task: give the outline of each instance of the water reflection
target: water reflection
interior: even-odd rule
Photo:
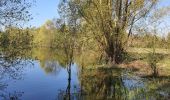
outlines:
[[[23,92],[16,92],[16,91],[12,93],[1,93],[0,98],[2,100],[20,100],[21,96],[22,98]]]
[[[170,97],[170,77],[150,78],[141,78],[134,75],[129,71],[124,69],[104,67],[100,68],[87,67],[85,63],[81,66],[80,66],[82,62],[79,62],[74,59],[74,56],[76,56],[78,60],[79,56],[74,55],[70,52],[69,54],[64,51],[60,50],[56,50],[44,48],[35,48],[31,50],[25,50],[18,52],[12,53],[13,50],[5,52],[5,50],[1,53],[4,57],[0,60],[3,64],[0,65],[1,70],[0,75],[0,99],[5,100],[19,100],[17,99],[26,100],[40,100],[38,99],[45,100],[55,100],[53,99],[60,100],[94,100],[98,99],[103,100],[147,100],[145,99],[152,100],[168,100]],[[30,68],[27,66],[34,66],[34,68]],[[7,56],[5,55],[16,55],[14,56]]]
[[[8,86],[8,82],[10,82],[12,80],[18,80],[22,79],[22,76],[23,72],[22,74],[25,65],[29,64],[27,63],[33,64],[29,62],[31,62],[31,59],[27,59],[29,58],[31,53],[29,49],[30,48],[26,48],[21,50],[18,48],[12,47],[10,46],[8,47],[1,48],[0,63],[0,99],[3,100],[19,100],[24,92],[14,91],[15,92],[10,92],[6,91],[6,89]]]
[[[107,99],[112,98],[121,100],[127,98],[122,95],[125,94],[126,94],[126,87],[124,86],[122,78],[118,77],[119,74],[120,76],[120,72],[119,68],[118,70],[105,69],[101,68],[103,69],[93,70],[84,70],[83,74],[81,74],[81,78],[82,78],[84,82],[83,83],[82,89],[85,93],[87,96],[84,97],[87,99]]]
[[[60,71],[62,66],[56,61],[45,61],[44,67],[43,65],[42,67],[47,74],[58,74]]]
[[[76,80],[74,78],[74,75],[71,75],[76,73],[77,75],[77,70],[78,71],[76,67],[75,66],[77,65],[73,63],[69,63],[71,64],[67,67],[67,75],[68,73],[67,81],[67,85],[65,89],[59,91],[59,93],[57,95],[56,100],[80,100],[81,98],[81,93],[80,89],[79,84],[76,84],[72,81]],[[74,69],[73,68],[76,68],[76,70]],[[75,70],[76,72],[72,71]]]
[[[71,91],[72,86],[71,88],[72,84],[71,85],[72,76],[71,78],[72,74],[71,76],[72,72],[72,67],[74,64],[73,58],[74,60],[73,52],[73,48],[68,48],[70,49],[65,49],[64,53],[66,58],[65,62],[66,66],[66,68],[68,75],[68,79],[67,86],[66,90],[61,90],[58,96],[58,99],[65,100],[71,100],[75,98],[74,95],[73,91]],[[76,89],[76,85],[75,88],[73,89]]]
[[[166,83],[170,85],[169,83],[169,79],[164,79],[164,83],[163,80],[156,79],[152,79],[150,80],[142,78],[132,75],[126,70],[122,69],[111,68],[101,68],[103,69],[91,70],[85,70],[84,74],[80,74],[82,75],[81,78],[83,78],[84,82],[82,87],[86,95],[85,95],[82,97],[86,99],[84,100],[96,100],[100,99],[104,100],[108,99],[119,100],[155,100],[159,99],[164,100],[169,99],[169,92],[170,94],[169,87],[166,93],[164,89],[163,92],[163,96],[158,87],[160,84],[161,86]],[[162,86],[161,89],[163,89]]]

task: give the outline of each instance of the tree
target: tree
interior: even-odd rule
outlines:
[[[61,2],[59,6],[58,13],[59,11],[60,19],[57,20],[57,25],[56,25],[58,29],[58,36],[61,38],[57,38],[58,42],[60,42],[59,44],[60,48],[64,49],[65,54],[69,57],[65,57],[68,58],[68,62],[73,60],[73,54],[75,49],[77,45],[78,36],[79,30],[79,25],[78,14],[76,6],[71,6],[75,4],[74,3],[62,2]]]
[[[125,49],[125,48],[127,44],[128,38],[132,33],[133,28],[136,23],[141,19],[145,17],[149,13],[152,8],[157,2],[157,0],[107,0],[68,0],[69,4],[73,4],[71,6],[77,7],[76,8],[80,16],[80,23],[90,28],[90,32],[93,37],[98,43],[99,45],[105,53],[107,60],[113,63],[121,63],[123,60],[124,55],[126,50]]]
[[[53,21],[49,20],[48,20],[44,23],[46,24],[44,24],[40,27],[33,31],[36,33],[34,34],[35,38],[34,39],[34,43],[38,46],[53,47],[55,47],[55,43],[56,39],[57,30],[55,26]]]
[[[170,48],[170,31],[167,36],[168,48]]]
[[[153,35],[152,42],[151,44],[152,52],[149,53],[148,58],[149,59],[148,62],[153,72],[154,73],[152,73],[154,77],[155,77],[159,75],[157,65],[158,62],[164,58],[163,56],[158,56],[160,55],[156,54],[156,41],[158,41],[157,36],[164,18],[167,16],[167,12],[169,12],[169,7],[165,7],[160,9],[154,8],[154,11],[152,12],[153,14],[149,16],[147,21],[149,22],[149,26],[148,24],[149,29],[147,29],[148,32]]]
[[[31,3],[33,3],[29,0],[25,1],[27,0],[0,0],[0,26],[1,28],[5,26],[11,25],[15,25],[22,21],[27,21],[29,20],[31,15],[29,13],[29,11],[28,11],[31,6]]]

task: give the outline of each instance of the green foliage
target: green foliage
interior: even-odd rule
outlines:
[[[0,42],[1,40],[1,46],[5,48],[9,45],[10,41],[8,35],[8,33],[1,33]]]
[[[0,43],[1,47],[6,47],[21,48],[27,48],[31,46],[32,44],[32,42],[33,36],[30,34],[28,29],[21,29],[12,27],[7,29],[6,30],[6,31],[0,34]]]
[[[167,38],[168,48],[170,48],[170,33],[168,33]]]
[[[80,29],[82,29],[82,34],[87,34],[85,35],[84,35],[83,39],[89,38],[89,35],[91,39],[87,39],[90,40],[94,39],[93,40],[94,44],[98,46],[98,51],[102,51],[105,58],[109,61],[115,63],[121,63],[123,60],[123,56],[125,56],[121,54],[126,52],[125,48],[126,48],[127,41],[130,34],[131,34],[132,28],[135,22],[144,17],[148,14],[148,13],[152,7],[152,6],[156,4],[156,0],[152,1],[148,1],[147,5],[145,5],[146,0],[132,1],[134,0],[116,0],[114,1],[110,0],[106,1],[98,0],[99,1],[93,0],[91,1],[87,0],[81,1],[74,0],[66,2],[61,3],[60,9],[61,7],[63,11],[62,13],[61,11],[63,19],[64,18],[66,18],[66,22],[73,22],[72,24],[74,24],[74,19],[79,19]]]
[[[0,13],[1,20],[0,18],[0,24],[1,28],[3,26],[7,27],[5,26],[18,25],[19,23],[20,22],[25,22],[30,20],[31,18],[31,16],[29,12],[29,8],[30,8],[33,2],[32,1],[34,0],[0,0],[0,9],[1,7],[0,11],[1,15]]]
[[[46,23],[39,28],[35,30],[34,35],[35,39],[34,37],[34,44],[37,46],[51,47],[55,47],[55,43],[56,39],[57,29],[55,27],[53,22],[49,20],[47,21],[46,22]]]
[[[136,34],[131,37],[129,41],[131,41],[131,44],[128,46],[132,47],[145,48],[152,48],[152,46],[153,42],[152,44],[153,40],[152,42],[154,35],[150,34],[146,34],[148,33],[144,34]],[[156,36],[155,47],[156,48],[167,48],[168,46],[168,39],[167,41],[164,37]]]
[[[160,58],[158,57],[159,56],[154,53],[149,53],[148,56],[148,62],[152,69],[156,68],[156,64],[160,61]]]
[[[155,50],[153,50],[153,52],[148,53],[147,60],[147,61],[153,72],[153,76],[155,77],[159,75],[157,67],[157,63],[159,63],[164,57],[164,55],[159,54],[155,53]]]

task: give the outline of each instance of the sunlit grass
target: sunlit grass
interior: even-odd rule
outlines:
[[[158,63],[159,68],[161,71],[159,72],[166,75],[170,75],[170,55],[167,55],[169,56],[164,58],[166,59],[164,59]]]
[[[135,48],[129,48],[128,47],[127,52],[136,53],[148,53],[152,52],[152,49],[150,48],[137,48],[133,47]],[[170,50],[168,49],[156,48],[155,51],[156,49],[156,53],[165,54],[170,54]]]
[[[160,60],[157,65],[159,72],[159,74],[165,76],[169,76],[170,74],[170,50],[168,49],[166,49],[156,48],[156,53],[162,56],[164,56],[163,59]],[[147,62],[147,54],[152,52],[152,49],[150,48],[130,48],[127,50],[131,57],[135,59],[137,62],[137,60],[141,62],[142,64],[142,62],[145,63]],[[148,68],[149,70],[149,65]],[[141,68],[142,70],[142,67]]]

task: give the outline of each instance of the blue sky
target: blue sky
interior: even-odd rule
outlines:
[[[60,1],[61,0],[34,0],[36,1],[34,6],[31,8],[31,12],[33,19],[32,21],[31,19],[31,21],[27,23],[27,25],[32,27],[35,26],[37,27],[43,25],[41,24],[45,23],[46,20],[51,19],[58,17],[59,17],[57,10],[58,5]],[[166,6],[170,5],[170,0],[160,0],[161,2],[160,6]]]
[[[162,3],[159,5],[163,6],[167,6],[170,5],[170,0],[158,0]]]
[[[33,20],[30,21],[30,23],[29,21],[27,25],[32,26],[30,27],[36,26],[36,27],[40,26],[44,23],[45,23],[46,20],[51,19],[58,17],[58,13],[57,8],[60,0],[34,0],[36,1],[34,5],[32,7],[30,13],[32,14]]]

